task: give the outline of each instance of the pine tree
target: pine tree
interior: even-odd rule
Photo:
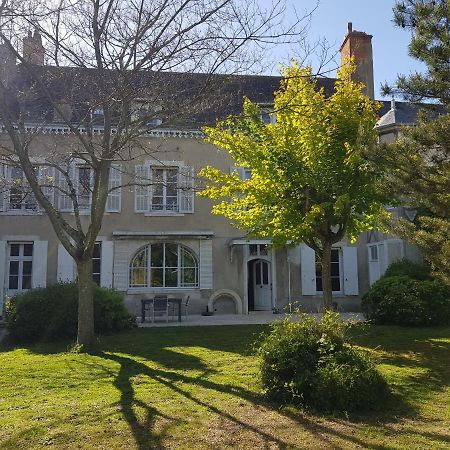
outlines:
[[[421,107],[416,126],[403,129],[401,139],[381,151],[380,158],[389,169],[389,174],[387,186],[400,201],[406,201],[420,212],[413,223],[401,222],[394,231],[419,246],[437,274],[450,284],[450,117],[448,113],[450,104],[450,5],[448,0],[412,0],[397,2],[394,9],[394,20],[397,25],[406,29],[413,34],[409,46],[409,54],[426,65],[425,73],[415,73],[409,76],[399,76],[394,87],[385,87],[385,93],[400,94],[405,100],[429,105]]]

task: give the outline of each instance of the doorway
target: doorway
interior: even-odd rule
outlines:
[[[272,308],[272,291],[271,268],[271,264],[269,261],[262,259],[256,259],[248,261],[248,306],[250,311],[270,311]]]

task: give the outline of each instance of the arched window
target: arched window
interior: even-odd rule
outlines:
[[[198,263],[196,258],[191,251],[184,246],[179,244],[167,243],[150,244],[140,249],[131,260],[130,269],[130,288],[140,288],[144,287],[159,288],[175,288],[198,287]]]

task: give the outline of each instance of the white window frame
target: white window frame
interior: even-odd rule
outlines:
[[[6,180],[7,186],[2,193],[4,200],[4,209],[3,211],[9,215],[34,215],[39,213],[39,206],[37,200],[32,192],[23,170],[20,166],[10,165],[5,165],[6,176]],[[30,190],[29,196],[34,202],[34,206],[31,208],[27,208],[25,198],[24,196],[20,202],[21,208],[10,208],[11,202],[10,203],[11,195],[11,190],[15,188],[12,184],[13,179],[12,174],[13,170],[20,170],[22,174],[20,187],[15,187],[22,190],[22,195],[25,190]]]
[[[150,179],[152,180],[152,184],[149,196],[149,213],[179,213],[180,205],[180,167],[176,166],[150,166]],[[174,170],[176,171],[175,179],[176,177],[176,203],[175,208],[168,208],[167,197],[167,171]],[[162,209],[154,209],[153,200],[155,196],[154,193],[154,189],[156,185],[155,180],[155,171],[162,171],[163,175],[163,179],[162,183],[157,183],[162,185]],[[169,197],[175,197],[174,195]]]
[[[338,251],[339,261],[338,260],[339,266],[339,274],[340,290],[336,291],[334,290],[332,291],[332,295],[342,295],[344,294],[343,277],[343,259],[342,248],[340,247],[332,247],[331,251]],[[316,258],[316,295],[322,295],[323,293],[323,289],[321,290],[317,290],[317,278],[319,278],[317,275],[317,255]],[[322,282],[323,283],[323,279]],[[323,284],[322,285],[323,288]]]
[[[13,295],[19,292],[23,292],[29,289],[23,288],[23,263],[29,261],[31,262],[30,285],[30,290],[33,286],[33,271],[34,267],[33,260],[35,250],[34,241],[8,241],[7,252],[7,275],[6,279],[7,291],[9,295]],[[18,261],[18,289],[10,289],[9,285],[10,281],[10,262]],[[33,251],[31,256],[24,256],[24,245],[32,245]],[[11,245],[19,245],[19,256],[11,256]],[[45,264],[47,263],[45,260]]]
[[[175,290],[198,289],[200,277],[199,272],[199,258],[192,249],[182,244],[171,242],[153,242],[137,250],[133,255],[128,266],[128,289],[132,291],[147,290],[145,291]],[[172,267],[166,266],[166,259],[165,255],[166,251],[166,245],[177,245],[177,286],[165,286],[165,270]],[[161,244],[163,245],[163,266],[161,267],[151,266],[151,255],[152,251],[151,246]],[[162,269],[163,277],[163,286],[152,286],[151,274],[152,270],[150,269]],[[133,269],[144,270],[145,276],[145,283],[140,285],[132,285],[132,273]],[[196,282],[185,284],[183,281],[183,269],[194,269]],[[193,258],[195,262],[195,267],[184,267],[182,255],[183,251],[187,251]],[[145,264],[142,266],[133,267],[134,260],[141,252],[145,252]]]

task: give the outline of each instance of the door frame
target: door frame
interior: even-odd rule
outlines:
[[[260,244],[267,245],[271,242],[267,240],[252,240],[243,245],[243,268],[242,266],[244,277],[244,291],[243,314],[249,314],[248,293],[248,280],[249,276],[248,271],[248,264],[250,261],[259,259],[264,260],[270,263],[271,273],[270,272],[272,286],[271,293],[271,309],[276,308],[276,274],[275,253],[275,249],[269,249],[266,255],[250,255],[249,246],[251,244]]]

